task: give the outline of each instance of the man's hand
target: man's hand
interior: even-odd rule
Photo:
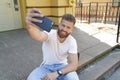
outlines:
[[[32,9],[27,13],[26,18],[26,24],[28,28],[30,26],[28,25],[36,26],[31,22],[35,22],[42,23],[42,20],[39,20],[32,17],[44,17],[44,15],[43,14],[39,12],[39,10],[35,8]],[[38,12],[41,14],[35,13],[33,12]]]
[[[55,79],[59,76],[57,72],[52,72],[54,73],[48,73],[44,76],[43,80],[57,80]]]
[[[34,40],[42,42],[46,40],[47,40],[48,36],[45,32],[41,31],[39,27],[32,23],[33,22],[37,22],[42,23],[42,20],[39,20],[32,17],[43,17],[45,16],[41,13],[40,13],[38,9],[32,8],[34,9],[32,9],[27,13],[26,18],[26,28],[28,31],[30,35]],[[41,14],[36,13],[34,12],[38,12]]]

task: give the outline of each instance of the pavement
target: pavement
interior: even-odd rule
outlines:
[[[26,80],[26,79],[30,72],[38,66],[39,66],[42,61],[42,48],[41,50],[42,43],[38,42],[34,40],[29,36],[27,31],[24,29],[18,29],[20,30],[16,30],[4,32],[0,32],[0,80]],[[79,68],[81,68],[86,64],[91,61],[102,53],[112,48],[116,45],[117,45],[116,40],[116,31],[115,33],[116,28],[115,26],[113,30],[113,26],[105,28],[109,25],[97,24],[81,24],[77,23],[74,31],[72,34],[76,39],[78,44],[78,52],[80,53],[79,64]]]

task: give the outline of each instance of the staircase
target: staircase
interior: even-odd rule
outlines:
[[[94,57],[91,61],[90,59],[87,63],[87,60],[85,64],[84,62],[84,66],[82,65],[80,65],[78,71],[77,70],[79,77],[79,79],[82,80],[107,80],[112,74],[112,73],[116,71],[116,70],[120,65],[120,48],[118,48],[118,46],[113,47],[115,48],[111,48],[106,51],[102,52],[101,54],[96,57]],[[113,80],[115,80],[114,78]],[[118,80],[117,78],[116,80]]]

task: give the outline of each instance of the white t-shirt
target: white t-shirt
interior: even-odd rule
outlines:
[[[70,35],[69,35],[63,43],[60,43],[57,38],[57,30],[51,30],[48,34],[47,32],[48,36],[48,40],[44,41],[42,46],[43,56],[43,64],[59,64],[60,63],[67,64],[67,60],[68,54],[72,53],[70,54],[76,54],[77,52],[77,44],[75,39]]]

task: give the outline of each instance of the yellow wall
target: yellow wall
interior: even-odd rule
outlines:
[[[47,7],[49,8],[39,8],[40,7],[52,6],[51,5],[51,0],[26,0],[26,6],[28,7],[27,10],[27,11],[32,8],[29,7],[36,7],[34,8],[38,7],[39,10],[40,9],[41,12],[46,15],[51,15],[51,8]]]
[[[60,21],[61,20],[61,17],[60,16],[64,15],[65,13],[71,13],[72,14],[72,8],[71,7],[67,7],[67,6],[70,6],[68,5],[68,0],[51,0],[51,4],[52,6],[57,6],[61,8],[53,8],[51,9],[51,15],[53,15],[53,16],[58,16],[58,17],[54,17],[52,18],[55,21],[55,23],[57,23],[58,24]],[[64,7],[62,7],[63,5]],[[66,6],[66,7],[65,6]]]
[[[80,0],[83,2],[112,2],[112,0]]]
[[[25,26],[25,17],[28,10],[34,7],[34,8],[38,8],[43,14],[49,17],[55,21],[56,25],[58,25],[58,22],[59,24],[61,18],[63,14],[68,13],[69,13],[73,14],[75,6],[73,7],[69,7],[68,1],[70,0],[18,0],[20,1],[21,11],[22,18],[23,26]],[[112,2],[112,0],[80,0],[83,2]]]
[[[37,8],[45,15],[49,17],[55,21],[56,25],[58,25],[58,22],[59,24],[61,18],[63,14],[67,13],[71,13],[72,15],[72,7],[69,7],[68,2],[68,0],[20,0],[21,6],[22,16],[24,27],[25,25],[25,16],[27,11],[32,8]]]
[[[51,6],[51,0],[26,0],[26,5],[29,6]]]
[[[19,0],[20,2],[20,6],[22,19],[23,27],[25,27],[25,22],[26,10],[26,4],[25,0]]]
[[[68,5],[68,0],[58,0],[58,6],[63,6]]]

